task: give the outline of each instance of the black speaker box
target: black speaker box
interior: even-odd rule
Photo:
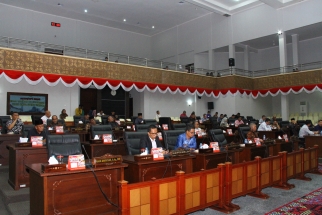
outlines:
[[[229,58],[229,66],[231,67],[235,66],[235,59],[233,58]]]
[[[208,110],[214,109],[214,103],[212,102],[208,102]]]

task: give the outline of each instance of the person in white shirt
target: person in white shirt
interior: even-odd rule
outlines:
[[[97,116],[101,116],[105,115],[103,111],[104,110],[100,110],[99,114],[98,112],[97,115]]]
[[[155,118],[158,123],[159,121],[160,116],[161,117],[160,111],[158,109],[156,112],[156,117]]]
[[[44,122],[42,123],[46,125],[47,123],[47,119],[52,119],[51,112],[48,110],[46,110],[45,113],[45,115],[41,117],[41,120]]]
[[[259,120],[259,124],[263,124],[261,123],[265,122],[266,116],[264,115],[261,116],[263,117]]]
[[[264,122],[261,123],[258,129],[258,131],[271,131],[272,129],[270,125],[270,119],[268,118],[266,118]]]
[[[309,130],[309,126],[311,125],[311,121],[307,120],[306,120],[305,124],[300,128],[299,134],[299,138],[305,138],[306,135],[313,135],[316,133],[314,132]]]

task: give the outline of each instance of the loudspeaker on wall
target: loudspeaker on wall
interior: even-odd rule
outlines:
[[[208,110],[214,109],[214,102],[208,102]]]
[[[233,58],[229,58],[229,66],[231,67],[235,66],[235,59]]]

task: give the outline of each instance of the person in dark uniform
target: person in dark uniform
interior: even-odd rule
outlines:
[[[146,136],[145,134],[140,140],[140,144],[141,152],[144,152],[146,149],[147,147],[149,153],[151,152],[151,148],[157,148],[162,147],[162,145],[157,134],[157,128],[155,125],[151,125],[148,127],[148,131]]]

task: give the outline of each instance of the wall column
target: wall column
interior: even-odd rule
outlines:
[[[244,52],[244,70],[250,71],[249,70],[249,46],[247,45],[245,45]]]
[[[281,95],[281,116],[283,120],[288,120],[289,116],[289,99],[288,95]]]
[[[282,73],[286,72],[284,71],[284,67],[287,66],[287,55],[286,40],[286,36],[284,32],[283,31],[280,35],[279,33],[279,53],[280,61],[281,73]]]
[[[208,69],[210,70],[214,70],[214,51],[213,49],[209,49],[208,52]]]
[[[292,37],[292,48],[293,60],[293,64],[294,68],[292,69],[298,68],[299,60],[299,52],[298,48],[299,44],[299,35],[297,34],[293,34]]]

